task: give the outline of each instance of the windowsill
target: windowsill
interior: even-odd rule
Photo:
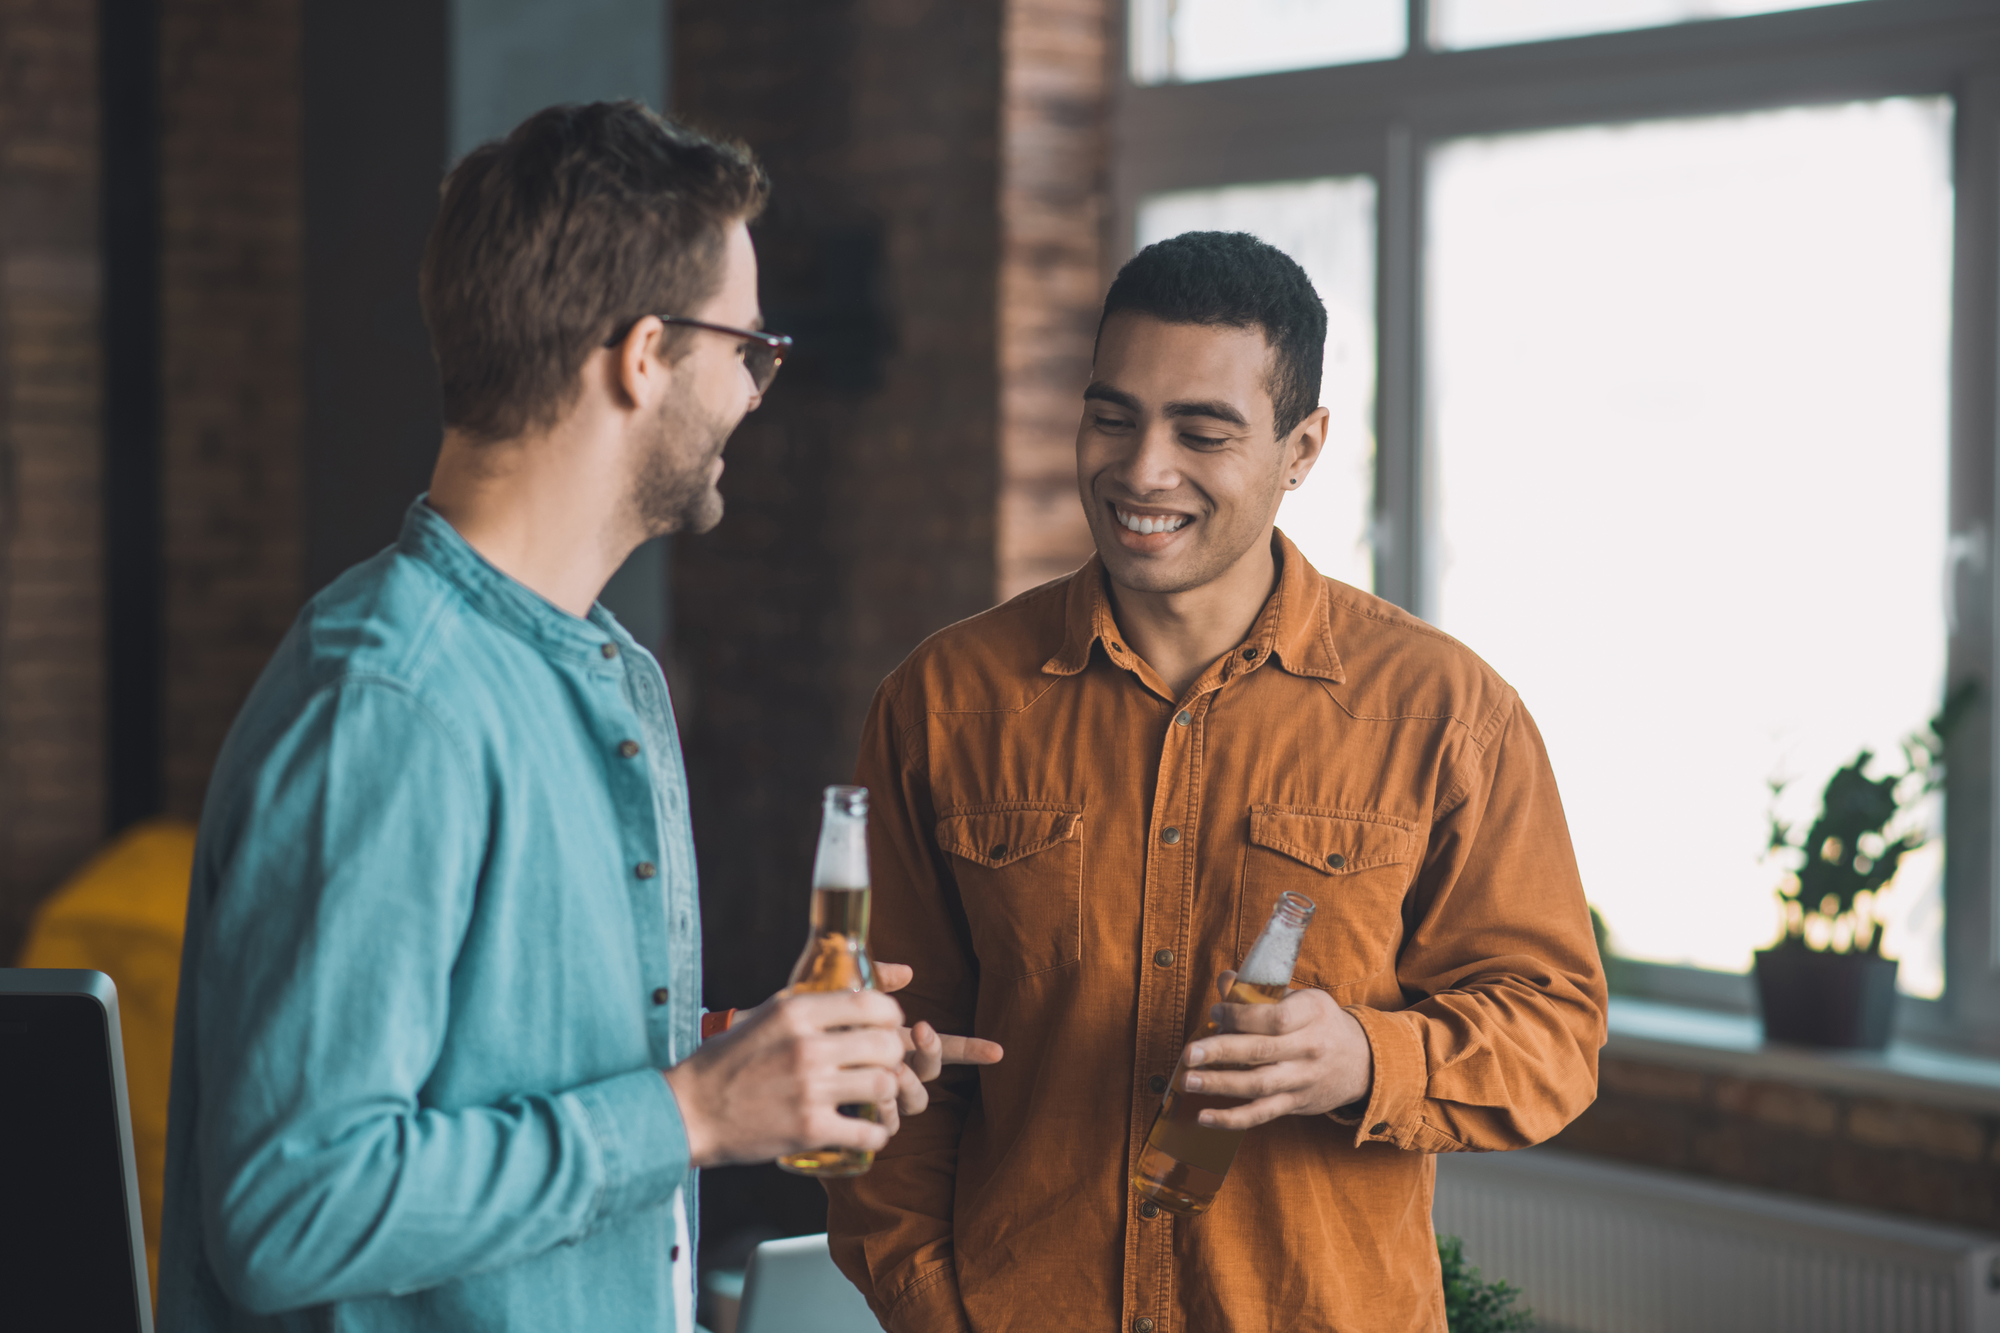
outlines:
[[[1607,1058],[1660,1064],[1987,1113],[2000,1113],[2000,1060],[1945,1052],[1895,1041],[1884,1053],[1831,1051],[1764,1043],[1756,1016],[1716,1012],[1624,996],[1611,997]]]

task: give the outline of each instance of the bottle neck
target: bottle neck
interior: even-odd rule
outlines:
[[[864,885],[860,887],[817,887],[813,890],[810,918],[814,937],[837,935],[844,937],[852,948],[865,948],[868,933],[870,909],[870,890]]]
[[[1304,932],[1314,912],[1314,903],[1300,895],[1288,892],[1281,896],[1267,924],[1239,968],[1239,980],[1250,985],[1283,987],[1288,985],[1294,970]]]

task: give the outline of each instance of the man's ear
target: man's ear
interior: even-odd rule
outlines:
[[[1330,426],[1330,410],[1321,405],[1305,418],[1288,436],[1285,445],[1285,466],[1286,490],[1292,490],[1302,485],[1323,452]]]
[[[671,348],[668,329],[658,317],[649,315],[637,321],[622,340],[611,348],[610,387],[622,406],[629,408],[649,407],[657,402],[665,390],[666,379],[677,353],[684,350]]]

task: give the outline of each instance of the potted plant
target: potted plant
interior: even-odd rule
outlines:
[[[1882,955],[1883,925],[1879,903],[1905,855],[1926,844],[1932,835],[1917,819],[1917,807],[1944,784],[1943,741],[1970,704],[1974,688],[1968,683],[1953,691],[1936,717],[1902,742],[1903,770],[1870,777],[1867,772],[1876,755],[1865,749],[1831,776],[1824,790],[1820,811],[1802,837],[1772,813],[1769,851],[1794,864],[1780,889],[1785,933],[1773,947],[1756,952],[1755,973],[1766,1040],[1824,1047],[1879,1050],[1888,1045],[1895,1008],[1897,962]],[[1785,784],[1772,783],[1774,799]]]

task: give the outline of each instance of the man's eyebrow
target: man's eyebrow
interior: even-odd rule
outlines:
[[[1203,417],[1227,422],[1241,426],[1248,426],[1247,420],[1240,410],[1228,402],[1217,400],[1204,401],[1175,401],[1167,403],[1161,411],[1169,418]]]
[[[1083,397],[1085,401],[1097,400],[1104,401],[1136,413],[1142,411],[1140,401],[1131,394],[1121,391],[1101,382],[1093,382],[1084,390]]]

